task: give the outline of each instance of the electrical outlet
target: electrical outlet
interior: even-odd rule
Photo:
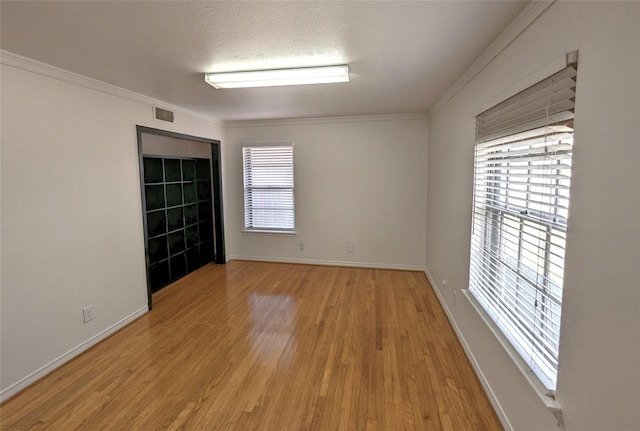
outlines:
[[[354,243],[348,243],[347,246],[347,253],[354,253]]]
[[[91,305],[83,309],[84,324],[85,323],[86,323],[92,320],[93,320],[94,315],[93,314],[93,306]]]
[[[441,281],[442,287],[447,287],[447,281],[448,280],[444,279]]]
[[[301,242],[299,244],[299,249],[300,251],[304,251],[304,244],[305,243]]]

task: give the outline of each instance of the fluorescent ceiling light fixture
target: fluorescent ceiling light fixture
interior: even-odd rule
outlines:
[[[249,71],[210,73],[205,73],[205,81],[217,89],[232,88],[279,86],[312,84],[349,82],[349,69],[348,65],[338,65],[336,66],[327,66],[281,69]]]

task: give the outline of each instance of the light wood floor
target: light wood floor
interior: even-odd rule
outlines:
[[[153,310],[1,405],[1,430],[191,430],[356,430],[498,430],[502,429],[423,272],[412,272],[233,261],[223,266],[209,265],[155,294]]]

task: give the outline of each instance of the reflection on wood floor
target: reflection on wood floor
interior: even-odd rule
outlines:
[[[496,417],[424,274],[417,272],[234,261],[222,266],[208,265],[154,295],[154,310],[60,368],[2,405],[2,430],[100,430],[323,430],[502,430]]]

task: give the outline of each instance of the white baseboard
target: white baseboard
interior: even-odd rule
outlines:
[[[288,263],[314,265],[350,267],[361,268],[387,269],[413,271],[426,271],[424,266],[419,266],[395,264],[371,263],[365,262],[343,261],[326,260],[306,259],[275,257],[252,256],[234,255],[226,256],[226,261],[236,260],[259,261],[281,263]]]
[[[70,360],[74,358],[80,354],[125,326],[149,311],[146,305],[141,308],[75,347],[47,364],[8,387],[0,392],[0,402],[3,402],[16,394]]]
[[[453,328],[455,333],[463,348],[472,366],[500,421],[506,431],[513,431],[513,428],[508,419],[490,384],[484,375],[480,366],[476,360],[467,342],[459,328],[451,312],[438,289],[437,285],[425,267],[424,271],[429,281]]]

